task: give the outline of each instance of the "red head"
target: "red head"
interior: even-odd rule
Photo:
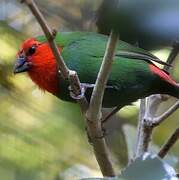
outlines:
[[[18,73],[27,71],[29,75],[33,82],[35,82],[41,89],[46,90],[56,95],[59,91],[59,84],[57,72],[57,66],[53,55],[48,43],[41,43],[39,42],[35,39],[31,38],[23,42],[21,49],[18,53],[17,56],[17,60],[14,69],[14,73]]]

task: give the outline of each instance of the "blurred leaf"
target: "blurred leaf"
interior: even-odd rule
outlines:
[[[167,46],[170,46],[172,41],[179,40],[179,24],[178,19],[179,13],[178,9],[179,9],[179,0],[135,0],[129,1],[123,0],[103,0],[101,5],[98,10],[97,24],[99,32],[106,34],[109,34],[111,28],[118,30],[120,34],[120,39],[133,44],[137,42],[140,47],[151,50],[152,49],[156,49]]]
[[[174,169],[173,168],[158,157],[155,155],[151,155],[148,153],[147,153],[142,157],[137,158],[134,162],[133,162],[124,170],[122,172],[120,176],[118,176],[126,180],[165,180],[177,180],[176,173]]]

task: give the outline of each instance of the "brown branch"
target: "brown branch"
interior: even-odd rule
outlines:
[[[104,92],[106,85],[110,72],[112,65],[116,47],[118,39],[118,34],[113,31],[112,31],[110,35],[109,40],[107,46],[102,64],[100,69],[98,75],[94,89],[92,94],[88,112],[87,111],[87,115],[88,119],[93,119],[91,120],[97,119],[101,119],[101,113],[102,103]]]
[[[167,154],[169,151],[177,141],[179,138],[179,129],[178,127],[175,131],[163,146],[158,154],[159,157],[164,158]]]
[[[135,157],[138,156],[136,157],[140,156],[141,153],[143,153],[143,148],[144,150],[143,146],[142,142],[143,142],[142,138],[144,137],[142,133],[143,132],[142,127],[143,129],[143,122],[145,114],[146,104],[146,98],[142,99],[140,101],[140,107],[138,121],[138,125],[137,130],[138,128],[137,133],[138,131],[137,138],[135,149],[135,155],[134,155]]]
[[[174,112],[178,109],[179,105],[179,102],[178,102],[174,105],[166,112],[160,116],[155,118],[154,117],[155,114],[160,104],[165,98],[163,100],[162,95],[154,95],[147,98],[148,100],[148,106],[144,109],[142,111],[143,113],[141,114],[145,114],[142,119],[139,119],[138,129],[137,134],[137,146],[135,152],[135,157],[133,158],[136,158],[141,155],[142,155],[147,151],[148,151],[150,140],[151,142],[152,133],[154,128],[159,125],[168,117]],[[179,43],[177,42],[173,44],[173,46],[172,50],[169,55],[167,61],[168,64],[172,64],[174,61],[179,51]],[[169,66],[164,66],[164,70],[168,71],[169,70]]]
[[[80,82],[76,72],[69,70],[67,66],[65,64],[56,44],[54,40],[55,36],[51,29],[50,28],[47,24],[44,18],[33,0],[24,0],[20,2],[22,2],[26,3],[29,8],[32,12],[36,18],[45,34],[56,60],[58,67],[63,78],[69,80],[73,94],[78,97],[80,94],[81,96],[81,91]],[[93,143],[94,152],[99,165],[103,175],[106,176],[115,176],[114,172],[109,155],[108,149],[106,145],[105,140],[103,136],[103,132],[101,126],[100,116],[96,116],[99,118],[98,121],[91,119],[90,120],[86,119],[87,124],[87,128],[88,130]],[[115,45],[117,42],[117,38],[118,38],[116,34],[112,33],[110,38],[109,41],[109,47],[106,53],[106,55],[104,59],[110,60],[112,61],[114,55]],[[105,89],[105,84],[107,81],[107,77],[105,73],[111,69],[106,68],[106,66],[113,62],[108,62],[107,64],[105,60],[105,66],[101,68],[106,70],[102,73],[106,78],[102,78],[100,74],[100,79],[104,80],[104,84],[97,83],[97,89],[101,88]],[[77,100],[84,114],[87,110],[88,106],[86,99],[83,95],[79,100]],[[89,117],[93,117],[94,112],[92,111],[91,110],[89,114],[88,112]],[[99,106],[98,110],[100,110],[101,106],[100,102],[99,104],[98,102]],[[103,93],[102,92],[101,98],[103,97]],[[102,100],[99,101],[102,102]],[[110,46],[113,45],[112,47]]]
[[[103,136],[103,131],[101,127],[101,120],[102,116],[101,114],[102,102],[105,88],[110,72],[112,65],[113,60],[118,39],[118,35],[113,31],[112,31],[109,38],[106,49],[102,64],[100,69],[98,75],[94,89],[92,95],[90,103],[89,108],[86,114],[86,117],[88,121],[88,128],[89,134],[93,144],[94,144],[94,149],[98,163],[100,164],[101,163],[100,167],[102,171],[106,172],[107,170],[110,174],[110,176],[115,176],[114,171],[108,153],[108,151],[105,140]],[[109,173],[104,175],[109,176]]]
[[[140,126],[139,135],[137,143],[136,154],[135,158],[139,156],[148,151],[149,144],[151,140],[152,133],[154,128],[158,126],[164,121],[179,108],[179,101],[171,107],[164,113],[160,116],[155,118],[153,116],[155,113],[159,104],[163,101],[162,100],[158,95],[156,95],[149,97],[149,102],[150,104],[147,111],[145,109],[145,115],[143,116],[143,120],[140,120]]]
[[[116,107],[110,112],[102,119],[102,124],[106,123],[107,121],[111,119],[111,117],[117,113],[121,108],[121,106],[118,106]]]

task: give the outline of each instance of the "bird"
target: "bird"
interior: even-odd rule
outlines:
[[[127,43],[121,40],[120,39],[117,45],[111,70],[105,89],[102,105],[103,108],[112,108],[117,107],[121,108],[139,99],[144,98],[153,94],[167,94],[179,99],[179,87],[175,80],[171,78],[168,72],[159,68],[154,62],[165,65],[169,65],[152,54],[145,50]],[[92,93],[103,58],[108,40],[108,36],[92,32],[58,32],[55,38],[58,48],[68,68],[77,72],[81,83],[85,88],[84,95],[89,103]],[[40,35],[40,36],[29,38],[23,42],[17,54],[17,58],[14,67],[14,74],[26,72],[31,79],[39,88],[52,94],[64,101],[72,102],[76,102],[70,94],[69,85],[69,81],[62,78],[59,72],[54,56],[46,38],[44,35]]]

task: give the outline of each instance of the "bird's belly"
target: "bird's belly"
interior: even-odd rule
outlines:
[[[130,105],[133,102],[141,98],[145,97],[151,94],[147,92],[143,89],[145,88],[140,88],[139,86],[137,87],[132,87],[117,89],[106,89],[104,95],[103,100],[103,104],[101,105],[105,108],[110,108],[118,106],[120,106],[122,107],[126,105]],[[87,91],[86,94],[86,96],[88,100],[89,102],[91,97],[92,92],[91,91]],[[134,90],[135,88],[135,92]]]
[[[153,94],[155,94],[158,92],[153,91],[151,86],[146,86],[146,85],[142,83],[140,84],[132,84],[128,86],[124,86],[119,89],[110,91],[108,90],[106,90],[104,95],[103,102],[103,107],[111,108],[112,107],[118,106],[122,107],[126,105],[132,105],[130,104],[140,99],[146,97]]]

